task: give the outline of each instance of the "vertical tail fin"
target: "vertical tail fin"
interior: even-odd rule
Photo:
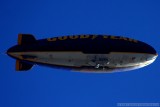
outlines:
[[[35,43],[36,40],[33,35],[29,34],[18,34],[18,45],[29,44]]]
[[[36,42],[36,40],[33,35],[29,34],[18,34],[18,45],[22,45],[31,44]],[[30,70],[33,66],[33,64],[28,63],[18,60],[16,60],[16,71],[25,71]]]

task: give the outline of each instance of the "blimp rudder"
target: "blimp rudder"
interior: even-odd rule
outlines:
[[[23,45],[32,44],[36,42],[36,40],[33,35],[29,34],[18,34],[18,42],[17,40],[18,45]],[[27,63],[17,59],[16,62],[16,71],[26,71],[32,68],[33,66],[33,64]]]
[[[33,35],[29,34],[18,34],[18,45],[30,44],[35,43],[36,40]]]
[[[32,68],[33,66],[33,64],[28,63],[18,60],[16,60],[16,71],[26,71]]]

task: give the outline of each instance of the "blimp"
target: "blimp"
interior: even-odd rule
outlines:
[[[59,68],[62,69],[67,69],[73,71],[85,72],[96,73],[103,73],[112,72],[127,71],[136,69],[141,68],[150,64],[154,62],[158,55],[155,49],[151,46],[141,41],[122,36],[105,35],[101,34],[102,35],[89,34],[73,35],[61,36],[43,39],[36,40],[34,36],[30,34],[18,34],[18,40],[16,45],[8,49],[6,53],[11,57],[16,60],[16,71],[27,71],[31,69],[35,65],[41,65],[51,67],[55,69]]]

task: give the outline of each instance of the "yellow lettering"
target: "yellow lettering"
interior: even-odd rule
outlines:
[[[121,37],[118,39],[122,40],[126,40],[127,42],[128,38],[122,37]]]
[[[67,38],[67,36],[61,36],[63,37],[58,37],[59,40],[66,40]]]
[[[104,34],[103,38],[106,39],[109,37],[105,35]]]
[[[120,39],[118,37],[114,36],[110,36],[110,39]]]
[[[72,35],[74,36],[69,36],[70,39],[76,39],[80,36],[76,35]]]
[[[56,38],[49,38],[46,40],[51,41],[56,41],[58,39]]]
[[[129,38],[130,43],[131,42],[133,42],[137,43],[139,41],[132,39]]]
[[[98,35],[94,35],[93,34],[92,39],[95,39],[97,36]]]
[[[81,40],[82,39],[85,38],[89,38],[89,35],[80,35]]]

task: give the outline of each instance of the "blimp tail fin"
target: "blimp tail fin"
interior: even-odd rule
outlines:
[[[25,71],[30,70],[33,66],[33,65],[25,62],[19,61],[21,60],[16,60],[16,71]]]
[[[29,44],[35,43],[36,40],[33,35],[29,34],[18,34],[18,45]]]

